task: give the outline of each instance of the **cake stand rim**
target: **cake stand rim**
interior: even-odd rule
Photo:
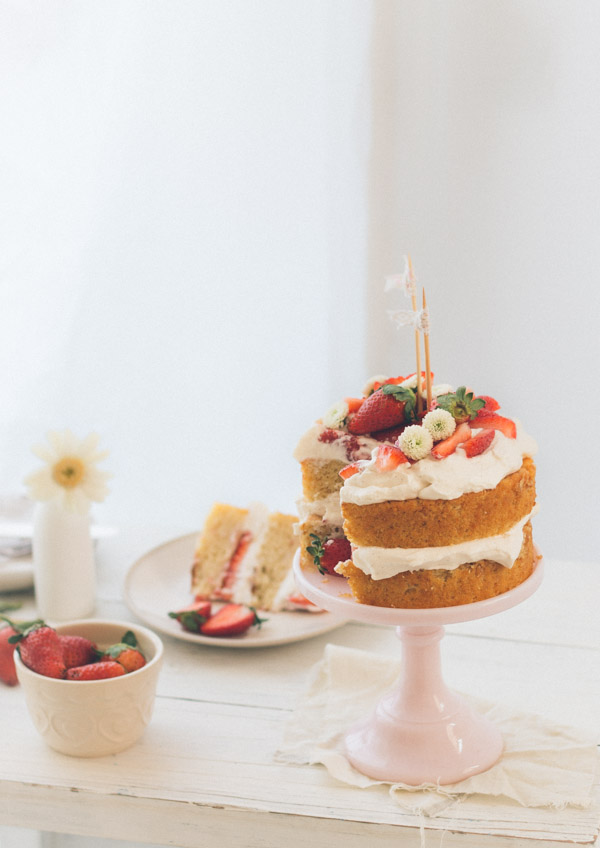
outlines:
[[[434,626],[458,623],[484,618],[507,610],[519,604],[534,594],[541,584],[544,570],[543,558],[538,548],[534,546],[537,559],[532,574],[524,581],[513,589],[484,600],[456,606],[418,609],[381,607],[372,605],[361,604],[352,597],[348,597],[351,593],[346,579],[340,576],[322,575],[317,571],[309,574],[300,566],[300,550],[296,551],[293,562],[293,569],[296,581],[301,592],[316,605],[331,612],[341,613],[348,619],[377,625],[400,626]]]

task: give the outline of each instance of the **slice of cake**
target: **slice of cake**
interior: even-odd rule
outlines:
[[[377,442],[368,460],[358,458],[341,469],[339,492],[344,534],[351,544],[352,556],[339,562],[334,570],[347,577],[353,595],[362,603],[403,608],[443,607],[478,601],[505,592],[528,578],[537,559],[532,541],[530,518],[536,512],[535,467],[532,459],[537,447],[517,423],[498,414],[499,404],[490,397],[475,397],[463,387],[454,392],[449,386],[433,387],[430,412],[418,411],[415,378],[378,379],[364,399],[347,412],[338,429],[361,438],[369,437]],[[314,562],[315,545],[307,544],[303,535],[304,563]],[[305,521],[301,526],[303,534],[310,528]]]
[[[298,594],[290,578],[292,560],[299,543],[294,528],[298,517],[277,512],[270,512],[264,504],[254,503],[247,509],[216,502],[209,512],[202,531],[197,540],[192,571],[192,592],[196,597],[210,600],[231,601],[266,610],[294,608],[302,604],[288,600]]]

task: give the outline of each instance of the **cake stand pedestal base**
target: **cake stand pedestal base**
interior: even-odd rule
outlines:
[[[443,627],[411,626],[396,628],[403,647],[402,673],[396,689],[383,697],[372,714],[351,728],[345,738],[346,750],[349,761],[357,770],[374,779],[417,785],[430,782],[434,774],[438,784],[454,783],[486,770],[499,759],[503,748],[502,738],[498,729],[486,719],[473,711],[461,697],[447,688],[441,674],[440,641],[444,634]]]
[[[503,745],[500,731],[484,717],[474,712],[464,700],[445,686],[441,670],[440,641],[444,634],[443,625],[474,620],[508,610],[531,596],[542,582],[543,564],[538,551],[532,574],[516,588],[487,600],[451,607],[423,609],[393,609],[360,604],[352,597],[345,578],[329,575],[322,576],[316,569],[302,569],[298,552],[294,561],[294,573],[298,587],[307,598],[322,608],[354,620],[377,625],[394,625],[402,643],[403,657],[401,676],[396,688],[381,699],[373,712],[347,731],[345,738],[347,758],[357,770],[375,779],[410,785],[455,783],[490,768],[501,756]]]

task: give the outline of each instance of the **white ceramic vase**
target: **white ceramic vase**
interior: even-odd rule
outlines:
[[[91,614],[95,605],[96,582],[93,544],[91,536],[89,514],[80,514],[63,508],[51,501],[37,503],[34,515],[33,536],[34,587],[39,616],[48,621],[65,621],[76,618],[85,618]]]

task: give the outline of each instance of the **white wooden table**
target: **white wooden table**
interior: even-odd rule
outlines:
[[[400,646],[392,628],[348,624],[324,636],[286,646],[243,650],[200,646],[165,636],[165,664],[161,674],[154,717],[141,742],[117,756],[86,760],[66,757],[47,749],[31,725],[19,687],[0,689],[0,825],[164,845],[285,848],[358,848],[373,843],[382,848],[406,846],[472,846],[564,846],[562,839],[532,840],[530,829],[518,821],[507,822],[504,835],[458,832],[425,822],[399,810],[390,800],[385,786],[359,791],[331,780],[324,768],[276,763],[272,757],[280,742],[283,726],[305,685],[307,672],[321,657],[327,642],[398,656]],[[522,605],[492,618],[447,628],[443,647],[445,679],[452,688],[509,703],[562,723],[591,728],[600,727],[600,565],[546,561],[545,581],[537,594]],[[135,620],[122,601],[122,584],[129,565],[146,550],[190,528],[125,531],[98,545],[99,586],[97,616]],[[32,594],[23,594],[23,617],[34,610]],[[597,830],[587,841],[597,840]]]

